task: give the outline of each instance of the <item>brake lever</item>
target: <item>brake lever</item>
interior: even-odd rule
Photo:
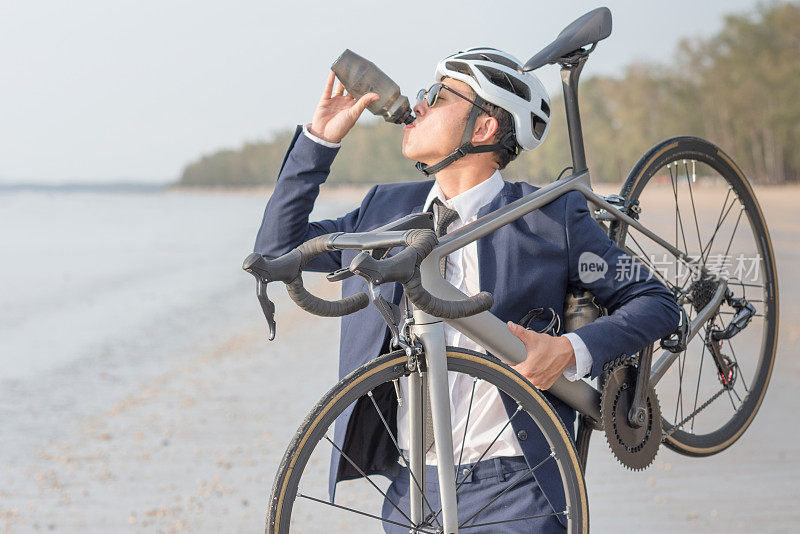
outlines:
[[[369,289],[372,302],[387,325],[391,333],[391,346],[397,346],[400,338],[399,326],[402,319],[402,313],[399,307],[383,298],[380,292],[378,284],[369,284]]]
[[[273,302],[269,300],[267,293],[267,283],[262,278],[258,277],[257,280],[257,296],[263,312],[267,321],[269,328],[269,336],[268,340],[270,341],[274,340],[276,332],[276,323],[274,318],[275,310],[275,306]]]

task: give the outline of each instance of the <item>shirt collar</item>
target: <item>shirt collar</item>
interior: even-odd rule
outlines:
[[[489,178],[467,190],[451,198],[446,200],[439,186],[438,181],[434,183],[428,195],[423,208],[423,212],[428,211],[434,199],[438,197],[447,207],[456,210],[462,223],[477,215],[480,208],[487,204],[502,190],[504,183],[499,171],[497,169]]]

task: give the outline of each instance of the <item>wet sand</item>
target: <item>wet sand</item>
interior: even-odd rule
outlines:
[[[276,292],[278,328],[276,341],[265,343],[265,327],[248,279],[240,286],[242,303],[236,327],[211,335],[212,341],[199,346],[185,357],[163,362],[159,370],[128,389],[86,387],[85,393],[98,395],[92,412],[73,419],[69,406],[29,406],[20,401],[15,435],[3,434],[16,445],[13,454],[0,454],[3,482],[0,486],[0,532],[263,532],[266,503],[276,469],[288,441],[305,414],[336,379],[339,321],[312,317],[292,306],[282,289]],[[638,474],[624,469],[613,458],[601,433],[593,435],[587,476],[593,532],[796,532],[800,527],[800,437],[797,414],[800,379],[800,287],[795,275],[800,269],[800,221],[795,204],[800,198],[800,188],[765,188],[758,191],[777,255],[781,302],[779,347],[771,384],[758,416],[743,437],[727,451],[710,458],[685,458],[662,447],[652,467]],[[4,392],[4,396],[38,398],[50,388],[64,388],[68,375],[45,376],[41,382]],[[339,289],[318,277],[308,283],[318,292],[333,298]],[[52,422],[53,433],[41,431]]]

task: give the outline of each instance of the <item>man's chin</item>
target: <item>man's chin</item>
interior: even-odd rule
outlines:
[[[404,142],[401,150],[404,157],[410,160],[415,161],[420,161],[417,159],[419,155],[414,151],[412,147],[407,146]]]

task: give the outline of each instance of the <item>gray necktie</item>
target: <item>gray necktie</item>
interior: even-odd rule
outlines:
[[[438,216],[436,226],[436,233],[437,237],[443,237],[447,232],[447,227],[459,218],[457,211],[449,208],[437,197],[432,202],[438,206]],[[442,258],[440,266],[440,270],[443,277],[445,276],[446,268],[446,258]]]
[[[450,224],[459,218],[457,211],[449,208],[437,197],[432,202],[438,206],[436,229],[436,237],[442,237],[447,233],[447,229]],[[425,422],[425,452],[429,451],[434,443],[433,427],[429,389],[427,386],[424,390]],[[440,269],[442,277],[445,277],[446,271],[446,258],[441,258]]]

